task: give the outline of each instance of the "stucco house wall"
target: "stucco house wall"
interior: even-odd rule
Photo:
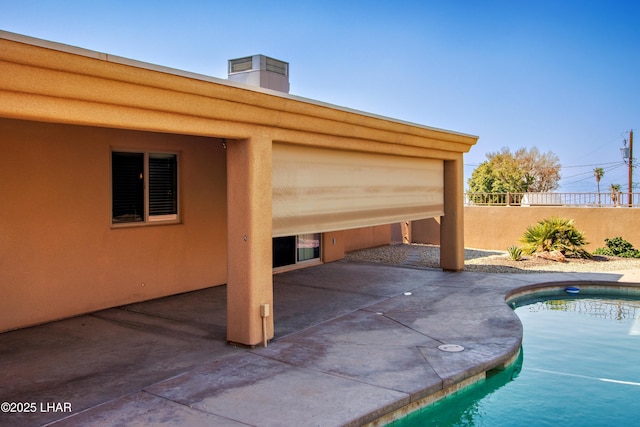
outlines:
[[[382,225],[382,226],[359,228],[345,231],[345,252],[348,252],[360,249],[386,245],[391,243],[391,225]]]
[[[0,137],[4,156],[0,162],[0,177],[7,207],[0,215],[0,331],[29,325],[104,308],[224,283],[227,287],[227,340],[253,346],[273,337],[273,237],[324,232],[324,261],[340,259],[351,247],[389,242],[388,222],[442,215],[441,268],[455,271],[463,268],[463,155],[477,142],[477,137],[396,120],[260,88],[0,31]],[[173,151],[178,154],[178,223],[111,224],[111,150]],[[311,162],[299,153],[318,153],[325,161]],[[342,202],[337,206],[313,200],[314,194],[322,194],[325,200]],[[260,317],[265,305],[270,307],[268,319]],[[311,201],[317,204],[314,212],[305,212]],[[422,201],[416,205],[410,194],[417,194]],[[373,189],[369,177],[378,178]]]
[[[226,160],[221,143],[211,138],[37,122],[0,118],[3,154],[0,158],[0,178],[5,202],[0,212],[0,282],[3,288],[0,303],[0,331],[20,327],[100,309],[226,283]],[[118,227],[111,224],[111,148],[130,150],[167,150],[179,153],[180,223],[167,225],[130,225]]]

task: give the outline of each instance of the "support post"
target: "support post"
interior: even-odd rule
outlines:
[[[461,154],[458,159],[449,161],[444,161],[444,215],[441,219],[440,230],[440,264],[442,269],[446,271],[459,271],[464,269],[464,214],[463,191],[463,160]]]
[[[227,240],[227,338],[229,342],[250,346],[254,346],[264,343],[274,336],[273,308],[266,316],[265,307],[273,307],[272,248],[272,141],[266,138],[252,137],[247,140],[227,141]]]

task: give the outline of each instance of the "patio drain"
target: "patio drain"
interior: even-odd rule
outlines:
[[[443,344],[439,346],[438,345],[438,349],[442,351],[449,352],[459,352],[464,351],[464,347],[460,345],[454,344]]]

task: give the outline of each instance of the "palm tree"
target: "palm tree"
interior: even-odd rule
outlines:
[[[620,192],[621,186],[620,184],[611,184],[610,188],[611,194],[611,199],[615,206],[617,206],[618,202],[618,196]]]
[[[564,254],[580,258],[589,258],[592,256],[582,247],[587,245],[585,234],[577,229],[573,220],[563,218],[553,217],[538,221],[538,223],[527,228],[520,240],[524,245],[522,249],[525,253],[532,254],[536,252],[543,252],[560,251]]]
[[[598,197],[598,205],[601,205],[600,184],[601,178],[603,177],[605,173],[603,168],[598,167],[594,169],[594,175],[597,183]]]

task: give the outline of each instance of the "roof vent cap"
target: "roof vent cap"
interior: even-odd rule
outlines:
[[[250,56],[228,60],[228,79],[234,81],[283,92],[289,93],[289,63],[262,55],[254,55]]]

